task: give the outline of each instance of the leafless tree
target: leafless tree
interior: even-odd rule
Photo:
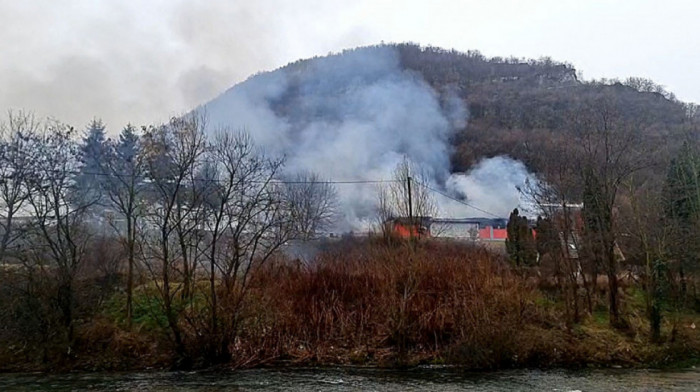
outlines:
[[[295,226],[295,231],[300,239],[306,241],[312,239],[320,232],[327,229],[334,223],[338,213],[337,194],[335,188],[331,183],[324,181],[315,173],[303,171],[286,178],[286,185],[285,198],[290,210],[292,220]]]
[[[592,312],[594,291],[592,286],[597,274],[595,266],[586,264],[582,254],[582,249],[580,217],[583,187],[580,180],[579,165],[575,158],[577,146],[561,136],[552,135],[543,144],[534,149],[532,159],[540,169],[537,181],[528,181],[521,190],[524,195],[534,206],[544,226],[542,232],[538,231],[537,240],[540,253],[540,263],[544,271],[551,270],[552,276],[564,298],[566,317],[569,322],[578,322],[580,317],[578,290],[579,281],[583,284],[586,294],[587,311]]]
[[[378,216],[382,219],[381,226],[384,231],[387,229],[386,224],[388,219],[395,218],[407,218],[432,217],[436,215],[437,211],[437,205],[435,200],[427,188],[422,185],[428,183],[429,176],[407,158],[405,157],[395,168],[391,183],[385,184],[379,188],[378,197]]]
[[[58,123],[53,123],[42,133],[37,135],[34,144],[36,155],[30,164],[31,169],[27,176],[27,183],[30,189],[28,201],[31,208],[33,217],[27,240],[41,264],[46,256],[52,262],[51,266],[56,274],[57,287],[56,300],[66,332],[69,354],[72,346],[74,334],[75,280],[82,263],[90,236],[85,228],[85,217],[87,209],[96,202],[75,184],[75,174],[79,166],[78,153],[73,129]]]
[[[165,125],[148,129],[143,136],[142,152],[147,171],[146,178],[149,190],[148,208],[145,215],[148,225],[158,234],[145,233],[146,252],[144,256],[144,264],[151,275],[159,293],[166,319],[177,349],[181,356],[186,353],[178,315],[181,309],[175,305],[175,296],[179,294],[185,297],[189,296],[195,267],[188,258],[191,243],[184,237],[192,233],[192,221],[197,211],[195,205],[197,196],[191,186],[205,149],[204,124],[202,118],[197,115],[191,115],[180,118],[175,118]]]
[[[390,234],[388,223],[394,217],[390,202],[388,187],[384,184],[380,184],[377,188],[376,212],[377,226],[386,240]]]
[[[119,215],[121,219],[110,219],[112,226],[122,239],[127,255],[127,287],[126,312],[127,326],[131,328],[133,313],[133,295],[135,263],[137,240],[137,225],[145,212],[143,199],[146,188],[144,181],[146,167],[141,149],[138,135],[133,127],[129,125],[122,132],[118,141],[108,143],[105,158],[101,164],[106,175],[102,182],[106,196],[109,201],[109,207]],[[123,219],[124,224],[120,224]]]
[[[586,242],[608,277],[608,286],[610,323],[616,325],[621,323],[618,293],[619,287],[617,275],[618,265],[616,214],[615,208],[623,182],[636,172],[650,165],[652,161],[642,140],[639,125],[624,119],[620,116],[614,100],[608,97],[603,97],[579,109],[572,118],[572,129],[575,135],[574,146],[576,146],[575,154],[571,156],[579,169],[579,178],[584,187],[583,193],[585,232]]]
[[[296,236],[295,226],[289,206],[285,199],[285,189],[275,180],[281,171],[284,161],[280,158],[271,158],[253,147],[245,147],[251,142],[245,136],[233,145],[234,151],[241,147],[253,151],[242,160],[236,158],[237,154],[228,154],[222,162],[226,177],[234,180],[238,187],[231,202],[226,207],[229,218],[227,224],[223,257],[218,260],[218,269],[223,281],[224,294],[223,309],[227,317],[224,321],[224,342],[231,342],[238,332],[241,315],[241,306],[247,294],[251,271],[263,265],[275,254],[280,247]],[[242,141],[243,145],[235,146]]]
[[[297,235],[291,207],[286,198],[286,190],[278,179],[283,163],[282,159],[269,158],[255,146],[250,136],[244,132],[235,133],[224,129],[217,133],[207,149],[203,165],[197,179],[203,190],[201,200],[203,218],[199,221],[202,229],[202,238],[197,241],[197,247],[208,268],[208,320],[204,321],[210,360],[225,360],[230,358],[230,344],[239,331],[242,304],[246,297],[251,272],[268,261],[282,245]],[[193,328],[200,328],[197,317],[192,317]]]
[[[641,277],[645,294],[645,303],[651,334],[651,342],[659,342],[661,337],[662,305],[664,298],[664,287],[668,285],[667,277],[668,261],[671,256],[671,249],[682,245],[678,243],[673,243],[673,226],[664,214],[663,189],[648,178],[639,180],[631,178],[624,182],[628,202],[625,206],[627,221],[621,234],[632,240],[633,252],[639,257],[642,270]]]
[[[250,138],[243,133],[234,135],[222,129],[215,137],[215,141],[209,147],[207,153],[207,162],[203,170],[203,180],[208,189],[203,199],[203,205],[206,217],[203,222],[207,235],[202,243],[202,251],[205,261],[208,265],[210,319],[208,320],[209,354],[212,358],[218,358],[226,353],[220,329],[219,312],[219,303],[217,289],[217,278],[220,274],[219,267],[226,255],[223,238],[230,224],[232,217],[229,213],[230,204],[234,199],[241,185],[238,176],[242,173],[238,169],[241,165],[252,153]]]
[[[534,205],[540,217],[538,222],[544,226],[536,228],[540,264],[543,270],[551,272],[551,276],[564,297],[566,318],[568,322],[580,322],[580,310],[578,294],[579,278],[585,289],[588,311],[592,313],[593,303],[593,289],[590,282],[595,280],[596,272],[588,271],[582,259],[581,229],[578,223],[581,207],[580,196],[569,166],[563,162],[555,163],[553,159],[546,171],[541,172],[542,180],[532,182],[528,180],[522,190],[524,194]],[[586,272],[593,278],[587,278]]]
[[[27,178],[32,163],[36,157],[36,147],[33,143],[36,139],[36,134],[40,131],[42,124],[34,118],[33,114],[21,112],[15,113],[9,111],[7,122],[0,124],[0,227],[2,234],[0,241],[0,264],[5,262],[8,251],[12,249],[22,234],[17,228],[15,219],[18,213],[22,213],[30,194],[30,189],[27,184]]]

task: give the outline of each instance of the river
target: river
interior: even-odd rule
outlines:
[[[476,373],[447,368],[424,368],[402,371],[359,368],[296,368],[292,369],[262,369],[227,372],[82,373],[57,375],[29,374],[0,374],[0,392],[25,391],[194,391],[206,392],[221,391],[476,391],[480,392],[493,391],[650,391],[700,391],[700,369],[674,370],[582,370],[578,371],[560,370],[522,370]]]

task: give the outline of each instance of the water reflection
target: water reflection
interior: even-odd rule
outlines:
[[[521,391],[700,391],[700,370],[692,369],[677,371],[637,370],[594,370],[576,371],[554,370],[545,371],[525,370],[482,373],[468,372],[447,368],[423,368],[408,370],[390,370],[359,368],[297,368],[293,369],[262,369],[231,372],[165,372],[143,373],[105,373],[54,375],[32,374],[0,374],[0,391],[186,391],[208,392],[213,391],[474,391],[479,392],[513,390]]]

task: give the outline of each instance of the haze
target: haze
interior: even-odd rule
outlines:
[[[697,20],[700,4],[688,1],[589,1],[434,1],[430,2],[370,0],[347,2],[317,1],[312,0],[291,2],[270,0],[233,3],[226,1],[105,1],[2,1],[0,7],[0,109],[28,109],[42,116],[51,116],[81,128],[94,117],[103,118],[112,134],[128,122],[139,125],[163,121],[211,99],[252,74],[279,67],[291,61],[362,45],[409,41],[465,51],[475,49],[488,56],[549,57],[574,64],[586,79],[640,76],[653,79],[685,101],[700,102],[700,79],[695,72],[700,66]]]

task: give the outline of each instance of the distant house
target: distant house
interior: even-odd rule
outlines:
[[[503,228],[495,228],[492,226],[487,226],[479,230],[479,239],[485,241],[505,241],[507,238],[507,229]]]
[[[415,217],[412,222],[408,217],[400,217],[391,219],[386,223],[387,227],[396,235],[403,238],[416,237],[428,237],[468,241],[506,242],[507,234],[506,227],[507,219],[473,218],[447,218]]]
[[[471,219],[441,219],[437,218],[431,220],[430,232],[433,237],[466,240],[477,240],[479,237],[479,222]]]

